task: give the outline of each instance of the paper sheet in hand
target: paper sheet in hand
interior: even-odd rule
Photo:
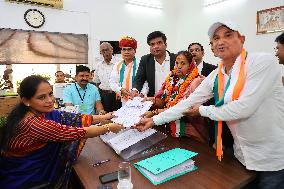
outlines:
[[[142,98],[138,97],[136,97],[132,100],[128,100],[125,105],[118,110],[113,113],[116,117],[112,119],[113,122],[121,124],[125,127],[129,127],[133,126],[137,123],[138,123],[141,118],[141,115],[148,111],[152,105],[152,103],[153,102],[149,101],[142,102]]]
[[[134,129],[129,129],[125,131],[112,138],[105,142],[107,142],[119,155],[121,152],[121,151],[135,144],[141,140],[148,137],[156,132],[157,131],[153,129],[149,129],[143,132],[139,132],[138,130]]]

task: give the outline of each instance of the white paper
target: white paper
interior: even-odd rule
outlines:
[[[142,167],[139,168],[153,181],[156,182],[160,182],[164,180],[165,179],[180,173],[191,170],[194,168],[194,161],[191,159],[188,160],[176,166],[161,173],[156,175],[152,173],[146,169]]]
[[[108,136],[101,136],[101,138],[104,142],[104,139],[116,152],[116,153],[120,154],[122,150],[126,149],[131,146],[144,139],[150,136],[156,132],[156,130],[154,129],[149,129],[143,132],[140,132],[136,129],[127,129],[120,133],[116,134],[115,135],[111,134]]]
[[[101,135],[100,136],[100,137],[103,141],[104,142],[106,143],[111,139],[117,136],[126,130],[121,130],[120,132],[116,133],[111,132],[111,131],[105,134]]]
[[[142,102],[142,98],[140,97],[136,97],[132,100],[128,100],[125,105],[118,110],[113,113],[116,117],[111,119],[113,122],[121,124],[125,127],[129,127],[133,126],[140,121],[141,117],[145,112],[149,110],[152,105],[152,103],[153,102],[149,101]]]

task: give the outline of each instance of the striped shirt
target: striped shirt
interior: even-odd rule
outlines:
[[[6,154],[7,156],[11,155],[16,156],[23,156],[29,153],[41,148],[47,144],[47,142],[58,142],[71,141],[83,138],[86,134],[86,131],[82,128],[72,127],[60,124],[50,120],[45,119],[44,116],[29,116],[23,120],[18,124],[15,137],[14,137],[8,142],[8,146]]]

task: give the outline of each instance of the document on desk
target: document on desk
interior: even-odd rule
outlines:
[[[160,173],[156,175],[146,169],[142,167],[140,168],[142,172],[143,171],[147,178],[151,180],[153,184],[154,183],[161,183],[171,179],[192,171],[198,168],[194,165],[194,162],[191,158],[183,163],[165,171]]]
[[[103,141],[107,143],[119,154],[125,149],[150,136],[156,132],[156,130],[154,129],[149,129],[143,132],[140,132],[136,129],[127,129],[117,134],[110,133],[109,137],[108,135],[106,135],[101,137]]]
[[[128,100],[125,105],[113,113],[113,115],[117,117],[113,118],[112,117],[112,121],[116,123],[122,124],[125,127],[129,127],[133,126],[140,121],[141,117],[145,112],[149,110],[152,105],[152,103],[153,102],[149,101],[142,102],[143,99],[140,97],[136,97],[132,100]]]
[[[173,149],[165,152],[146,159],[136,163],[134,165],[139,171],[155,185],[157,185],[187,173],[197,169],[198,168],[194,165],[194,161],[191,158],[197,155],[197,153],[183,149],[177,148]]]

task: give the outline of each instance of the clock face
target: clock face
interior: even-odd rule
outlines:
[[[24,15],[25,20],[28,25],[35,28],[39,28],[40,27],[44,24],[45,20],[43,13],[36,9],[30,9],[26,11]]]

